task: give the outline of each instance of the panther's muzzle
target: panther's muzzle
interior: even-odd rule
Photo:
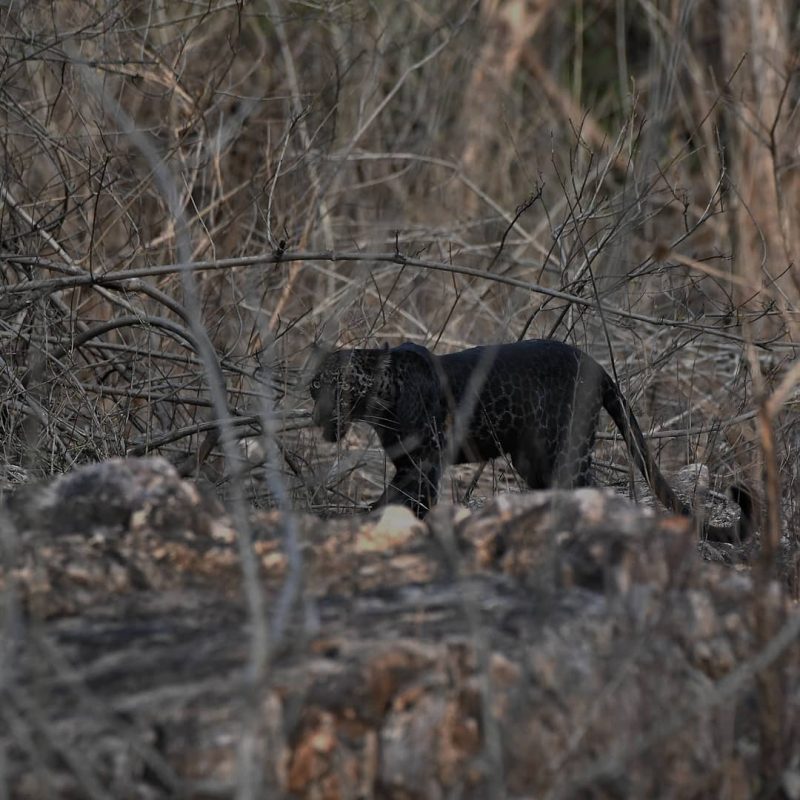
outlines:
[[[344,420],[340,418],[332,404],[330,404],[319,401],[315,404],[312,414],[312,419],[314,424],[322,428],[322,434],[324,439],[329,442],[337,442],[346,434],[350,424],[348,420]]]

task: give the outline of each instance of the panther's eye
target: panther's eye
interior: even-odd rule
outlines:
[[[317,377],[316,377],[312,380],[311,384],[311,388],[318,391],[321,387],[321,380]]]

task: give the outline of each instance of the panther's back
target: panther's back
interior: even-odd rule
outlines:
[[[484,459],[507,453],[513,457],[522,449],[549,454],[547,472],[552,471],[556,455],[562,448],[576,412],[592,423],[586,444],[590,447],[597,416],[602,402],[602,385],[605,372],[594,360],[568,344],[551,340],[530,340],[511,344],[482,346],[439,357],[451,419],[469,413],[469,423],[456,461],[468,461]]]

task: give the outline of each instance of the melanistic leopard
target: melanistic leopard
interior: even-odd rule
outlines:
[[[591,454],[601,408],[605,408],[620,430],[635,463],[660,501],[675,513],[690,514],[689,509],[678,500],[653,459],[634,414],[613,379],[593,358],[572,346],[555,340],[532,340],[509,344],[480,346],[439,357],[420,345],[407,343],[393,349],[344,349],[325,355],[309,386],[314,403],[313,418],[328,441],[339,441],[353,420],[363,420],[373,427],[396,473],[374,507],[390,503],[405,504],[422,518],[437,500],[441,473],[446,464],[481,461],[506,455],[531,489],[580,487],[590,483]]]

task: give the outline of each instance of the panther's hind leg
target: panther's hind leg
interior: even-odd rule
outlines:
[[[599,415],[599,407],[596,396],[590,395],[584,398],[575,398],[571,413],[561,418],[556,437],[556,461],[554,469],[553,487],[570,489],[593,485],[592,468],[592,454]]]
[[[542,435],[522,436],[516,450],[511,453],[512,464],[531,489],[564,488],[568,489],[592,485],[591,455],[592,447],[592,437],[587,438],[574,430],[564,430],[560,436],[552,434],[545,439]]]
[[[546,443],[539,436],[522,434],[516,448],[510,452],[512,464],[516,470],[526,483],[530,489],[545,489],[551,487],[553,480],[554,460],[553,455]]]
[[[586,487],[594,485],[591,466],[591,447],[583,446],[579,449],[569,448],[561,451],[555,473],[555,478],[552,486],[568,489]]]

